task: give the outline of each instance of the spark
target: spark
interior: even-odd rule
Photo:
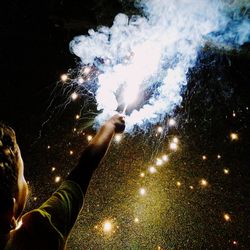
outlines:
[[[119,143],[122,139],[122,135],[120,134],[115,135],[115,139],[114,137],[115,141],[115,142]]]
[[[140,172],[140,177],[144,178],[145,177],[145,173],[143,171],[141,174]]]
[[[152,174],[156,173],[157,171],[155,167],[151,166],[150,168],[149,166],[149,172]]]
[[[88,135],[87,138],[88,141],[90,142],[93,138],[93,136],[92,135]]]
[[[158,158],[157,157],[156,164],[157,166],[161,166],[163,164],[163,160]]]
[[[173,140],[173,142],[177,144],[179,141],[180,140],[176,137],[174,137]]]
[[[238,138],[239,138],[237,133],[232,133],[231,132],[230,137],[232,141],[234,140],[238,140]]]
[[[228,170],[230,169],[225,169],[227,168],[223,169],[224,174],[228,175],[230,171]]]
[[[36,201],[37,199],[37,197],[34,197],[33,200]]]
[[[146,192],[145,188],[140,188],[139,192],[141,196],[143,196],[147,193]]]
[[[52,147],[49,145],[48,144],[47,149],[50,149]]]
[[[191,184],[189,187],[192,191],[194,188]]]
[[[163,155],[162,158],[163,161],[166,162],[169,160],[169,159],[168,155]]]
[[[202,187],[206,187],[208,184],[207,180],[203,179],[200,180],[200,184]]]
[[[75,117],[76,121],[77,120],[81,117],[80,116],[78,113]]]
[[[135,223],[139,223],[139,219],[136,217],[134,220]]]
[[[171,150],[175,150],[173,151],[177,150],[178,147],[177,143],[173,142],[171,142],[169,146]]]
[[[113,227],[112,222],[110,220],[106,220],[105,222],[104,220],[103,227],[103,232],[106,233],[110,233]]]
[[[217,159],[221,159],[221,155],[218,154],[217,157]]]
[[[55,183],[56,183],[60,182],[61,178],[60,176],[56,176],[55,179]]]
[[[75,92],[74,91],[71,95],[71,99],[74,100],[76,100],[78,98],[78,94]]]
[[[231,218],[229,214],[227,213],[226,212],[223,216],[226,222],[227,221],[231,221]]]
[[[237,245],[238,243],[235,239],[233,242],[233,245]]]
[[[158,134],[159,133],[162,133],[163,131],[163,129],[160,125],[157,129]]]
[[[90,73],[91,69],[90,67],[85,67],[83,71],[84,74],[87,75]]]
[[[181,186],[181,182],[179,181],[177,181],[176,184],[179,188]]]
[[[51,170],[53,172],[57,169],[54,167],[52,167]]]
[[[171,127],[175,126],[176,125],[176,121],[172,118],[171,117],[168,121],[168,125]]]
[[[78,80],[78,82],[79,84],[83,84],[84,83],[84,79],[80,77]]]
[[[206,154],[205,156],[204,154],[202,157],[203,160],[206,160],[207,158]]]
[[[176,121],[172,118],[170,118],[168,122],[168,125],[171,126],[175,126],[176,125]]]
[[[235,114],[234,110],[232,116],[235,117],[236,117],[236,112]]]
[[[70,155],[73,155],[74,152],[71,150],[69,152]]]
[[[63,74],[62,76],[61,74],[61,80],[64,82],[68,80],[68,75],[67,74]]]
[[[77,129],[75,128],[73,130],[75,133]]]

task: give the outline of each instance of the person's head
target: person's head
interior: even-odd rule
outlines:
[[[19,147],[16,141],[15,133],[13,129],[1,123],[0,124],[0,234],[6,234],[10,232],[10,230],[14,229],[16,221],[21,214],[25,205],[27,197],[28,189],[23,173],[23,163]]]

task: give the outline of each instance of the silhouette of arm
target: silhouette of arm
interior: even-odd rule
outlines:
[[[106,153],[109,147],[113,137],[115,133],[121,133],[124,131],[125,127],[124,117],[117,114],[112,117],[107,121],[103,124],[95,136],[83,152],[80,158],[79,162],[76,166],[70,173],[67,178],[67,180],[71,180],[77,183],[81,188],[84,195],[85,195],[90,181],[93,174],[96,169],[99,165]]]

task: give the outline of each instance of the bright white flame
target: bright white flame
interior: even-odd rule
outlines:
[[[125,104],[125,106],[129,106],[127,105],[131,104],[136,101],[136,100],[138,96],[139,91],[137,87],[136,89],[134,86],[127,86],[124,92],[123,96]]]

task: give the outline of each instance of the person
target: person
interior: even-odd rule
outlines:
[[[28,250],[41,249],[46,250],[65,249],[67,239],[81,209],[83,204],[83,200],[87,190],[91,177],[105,155],[115,133],[122,133],[125,128],[125,121],[122,115],[117,114],[113,116],[102,125],[95,136],[82,153],[79,162],[52,196],[39,207],[22,215],[26,200],[27,200],[28,188],[24,175],[24,168],[20,150],[17,143],[14,130],[4,124],[0,125],[0,250],[24,250]]]

